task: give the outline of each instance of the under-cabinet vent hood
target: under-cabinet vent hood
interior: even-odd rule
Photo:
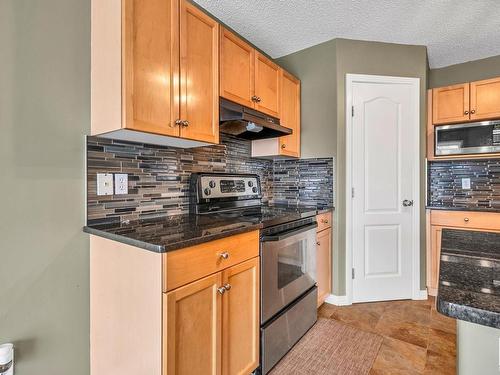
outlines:
[[[236,103],[220,98],[220,132],[249,140],[253,140],[279,137],[292,134],[292,130],[280,125],[280,119],[269,116],[263,113]]]

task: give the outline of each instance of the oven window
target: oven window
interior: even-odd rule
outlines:
[[[306,239],[293,243],[280,249],[278,253],[278,261],[277,265],[278,269],[278,287],[280,290],[295,280],[298,279],[306,274],[306,264],[305,260],[306,258],[305,254],[307,247],[307,241]]]

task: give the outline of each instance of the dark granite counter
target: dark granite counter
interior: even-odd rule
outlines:
[[[426,206],[426,209],[436,210],[457,211],[462,211],[483,212],[493,212],[500,213],[500,207],[459,207],[453,206],[455,207],[445,206]]]
[[[121,222],[117,220],[108,220],[104,222],[90,223],[84,227],[84,232],[152,251],[161,253],[175,250],[250,231],[260,229],[265,225],[270,226],[279,224],[333,210],[333,207],[318,207],[304,206],[294,207],[282,205],[264,206],[259,209],[253,209],[216,214],[202,215],[181,215],[169,216],[126,222]]]
[[[479,324],[496,328],[500,328],[500,233],[447,229],[443,229],[442,235],[439,282],[437,300],[437,310],[444,315]]]

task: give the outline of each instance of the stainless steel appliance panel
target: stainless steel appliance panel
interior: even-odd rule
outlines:
[[[261,320],[262,324],[266,322],[316,283],[316,232],[317,222],[279,234],[268,236],[263,236],[261,248]]]
[[[305,295],[281,314],[277,319],[272,321],[261,329],[261,373],[266,375],[293,346],[314,324],[317,320],[317,311],[316,307],[317,297],[317,287],[314,287]]]

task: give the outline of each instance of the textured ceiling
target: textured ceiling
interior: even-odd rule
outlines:
[[[271,56],[275,58],[289,54],[334,38],[344,38],[407,44],[424,45],[428,47],[428,52],[430,67],[435,68],[478,59],[500,54],[500,0],[492,0],[332,0],[193,0]]]

